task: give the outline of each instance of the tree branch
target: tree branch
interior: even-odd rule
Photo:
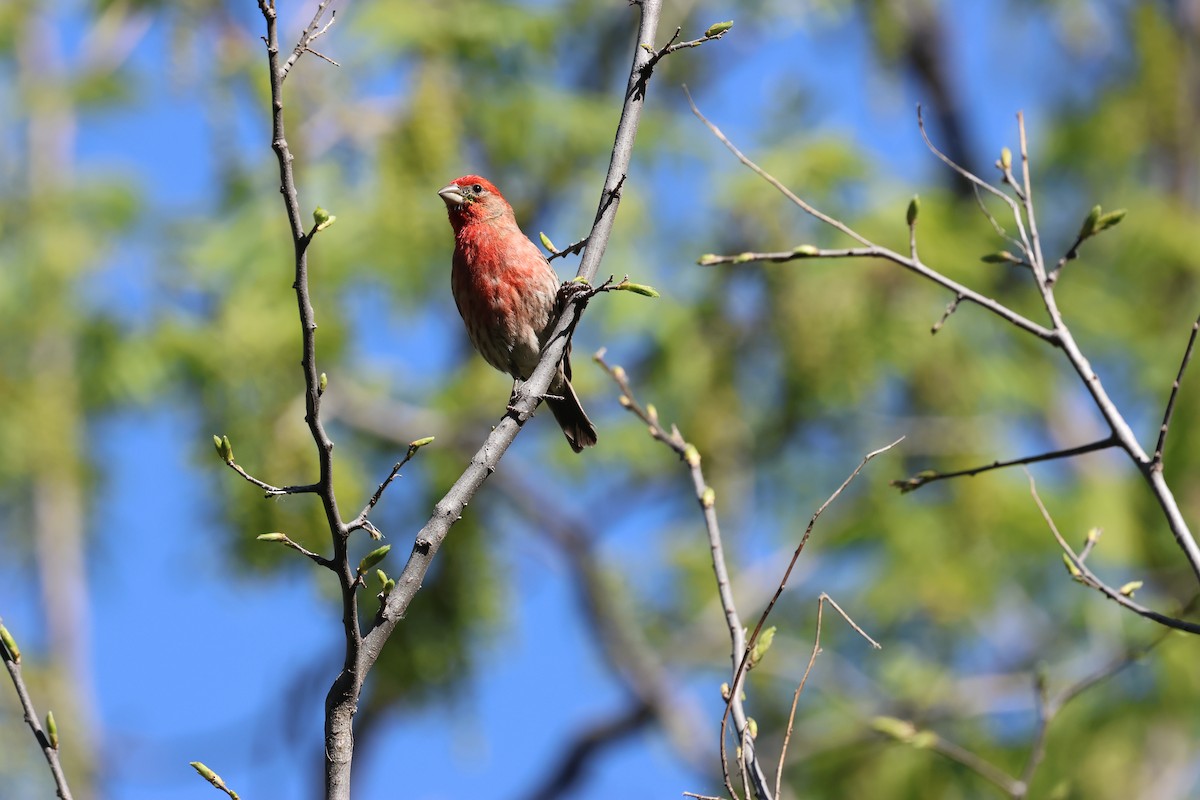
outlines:
[[[929,483],[952,478],[974,476],[988,471],[1020,465],[1025,465],[1075,456],[1119,446],[1117,440],[1111,435],[1104,439],[1075,447],[1033,455],[1006,461],[995,461],[990,464],[947,473],[942,473],[935,470],[926,470],[907,479],[890,481],[890,485],[897,487],[903,493],[913,491]]]
[[[739,768],[748,774],[759,798],[769,800],[773,799],[765,773],[758,761],[753,737],[749,734],[747,717],[744,711],[742,673],[739,662],[747,648],[744,628],[734,600],[715,507],[715,493],[707,484],[702,470],[700,452],[685,440],[674,425],[669,432],[659,422],[657,412],[652,406],[644,408],[635,400],[624,370],[621,366],[610,367],[603,359],[604,352],[600,350],[594,358],[613,379],[621,391],[620,403],[647,424],[650,436],[673,450],[689,468],[697,498],[703,511],[718,591],[731,640],[731,656],[735,672],[727,692],[725,712],[721,721],[720,758],[726,788],[734,800],[738,800],[729,771],[725,741],[728,716],[732,713],[740,751]]]
[[[1200,316],[1193,324],[1186,348],[1169,396],[1152,460],[1152,467],[1161,472],[1165,442],[1184,374],[1189,364],[1200,329]]]
[[[72,800],[72,795],[62,769],[59,757],[57,734],[51,724],[49,736],[42,727],[37,713],[23,679],[21,665],[21,653],[13,637],[0,620],[0,657],[4,662],[15,689],[24,713],[24,718],[45,758],[56,786],[56,796],[62,800]],[[48,723],[53,719],[48,716]]]
[[[1087,566],[1083,558],[1077,555],[1061,534],[1041,499],[1037,491],[1033,476],[1029,474],[1030,491],[1043,519],[1066,556],[1072,577],[1081,583],[1095,589],[1113,601],[1137,614],[1166,627],[1200,635],[1200,624],[1160,614],[1132,600],[1132,591],[1122,591],[1111,587],[1098,578]]]
[[[735,156],[742,163],[756,173],[809,215],[850,237],[862,245],[862,249],[822,251],[815,248],[797,249],[797,258],[801,258],[826,255],[837,257],[866,256],[890,261],[906,268],[999,316],[1015,326],[1052,344],[1057,344],[1057,336],[1054,332],[1028,319],[999,302],[978,293],[937,272],[915,258],[907,257],[889,249],[875,244],[844,223],[823,213],[796,195],[777,179],[746,156],[710,121],[698,109],[688,93],[689,103],[693,112]]]
[[[941,152],[929,138],[918,106],[918,124],[923,138],[934,155],[977,187],[1001,199],[1009,206],[1019,233],[1023,260],[1011,255],[1008,259],[1029,267],[1051,323],[1047,328],[1031,321],[1005,306],[954,282],[912,257],[906,257],[875,244],[841,221],[827,215],[807,203],[739,151],[717,127],[700,113],[688,95],[693,112],[736,157],[808,214],[850,237],[864,247],[838,251],[822,251],[809,245],[798,248],[792,254],[744,254],[730,258],[737,263],[754,259],[755,255],[778,257],[772,260],[789,260],[826,254],[832,257],[869,256],[894,262],[954,292],[956,299],[947,309],[947,314],[952,313],[960,299],[982,306],[1013,325],[1061,349],[1111,430],[1111,437],[1136,465],[1151,488],[1172,533],[1196,579],[1200,582],[1200,549],[1162,472],[1161,461],[1147,455],[1122,414],[1108,395],[1100,379],[1078,346],[1057,305],[1052,280],[1048,279],[1035,217],[1024,115],[1017,114],[1022,177],[1019,183],[1011,171],[1011,154],[1006,149],[998,163],[1006,183],[1013,188],[1018,200],[974,175]],[[910,206],[910,250],[915,253],[914,206]],[[724,263],[726,257],[704,256],[700,263]],[[995,221],[984,208],[985,215],[996,225]]]

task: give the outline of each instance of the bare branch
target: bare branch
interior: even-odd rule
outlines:
[[[749,664],[750,656],[767,619],[786,587],[789,578],[818,520],[825,510],[834,502],[873,458],[890,450],[903,441],[903,436],[892,443],[866,454],[860,462],[850,474],[813,514],[771,599],[768,603],[749,638],[747,639],[734,674],[731,695],[726,701],[726,706],[721,725],[721,741],[724,748],[725,730],[732,703],[732,699]],[[881,646],[863,631],[831,598],[826,598],[852,626],[877,649]]]
[[[970,477],[992,470],[1065,458],[1116,447],[1120,443],[1111,435],[1104,439],[1075,447],[1028,456],[1006,461],[995,461],[990,464],[947,473],[942,473],[935,470],[927,470],[906,479],[890,481],[890,485],[897,487],[904,493],[916,490],[927,484],[942,480],[959,477]]]
[[[1057,344],[1057,333],[1028,319],[1011,309],[966,287],[934,270],[915,258],[910,258],[875,244],[842,222],[825,214],[807,203],[792,192],[779,181],[739,151],[719,128],[705,117],[693,103],[689,93],[688,100],[693,112],[728,149],[745,165],[769,183],[808,214],[843,233],[859,243],[870,252],[858,252],[854,250],[830,251],[830,256],[837,257],[844,255],[862,255],[884,259],[900,265],[990,311],[1019,328],[1053,344]],[[806,257],[802,253],[798,258]]]
[[[72,795],[61,766],[59,756],[57,735],[51,736],[42,728],[40,720],[24,682],[21,667],[21,654],[15,640],[0,620],[0,657],[4,662],[15,689],[24,714],[24,718],[46,760],[56,786],[56,796],[62,800],[72,800]]]
[[[1193,324],[1187,345],[1176,377],[1173,383],[1160,428],[1152,460],[1152,467],[1161,471],[1165,442],[1183,377],[1191,358],[1200,328],[1200,316]]]
[[[319,484],[309,484],[279,487],[272,486],[250,475],[232,459],[225,462],[230,468],[250,483],[263,490],[265,497],[275,497],[294,494],[313,493],[318,492],[320,488]]]
[[[433,441],[433,436],[422,439],[409,443],[406,455],[399,461],[395,463],[388,475],[379,485],[377,489],[359,515],[346,526],[348,531],[353,531],[361,528],[365,528],[373,532],[377,529],[367,520],[370,513],[381,498],[385,490],[399,474],[400,469],[408,463],[423,446]]]
[[[666,45],[656,51],[651,45],[642,45],[640,46],[652,55],[642,66],[640,70],[641,81],[639,90],[644,92],[645,84],[649,79],[655,66],[665,57],[681,49],[698,47],[708,42],[717,40],[723,37],[731,27],[731,23],[711,26],[705,34],[696,39],[677,43],[682,28],[678,27]]]
[[[804,688],[817,656],[821,652],[820,641],[824,603],[828,601],[851,626],[855,630],[877,649],[881,646],[863,631],[828,594],[823,592],[818,596],[817,615],[813,648],[806,668],[793,696],[776,772],[775,793],[776,797],[781,797],[782,778],[786,759],[786,755],[793,729],[798,700]]]
[[[1026,132],[1023,112],[1018,111],[1017,115],[1021,161],[1022,165],[1023,179],[1021,200],[1024,208],[1029,231],[1029,261],[1040,284],[1045,286],[1046,278],[1044,263],[1033,202]]]
[[[1038,494],[1033,477],[1029,474],[1030,491],[1039,510],[1051,532],[1073,567],[1072,576],[1081,583],[1095,589],[1113,601],[1137,614],[1166,627],[1200,635],[1200,624],[1160,614],[1133,601],[1129,595],[1109,586],[1097,577],[1074,551],[1061,534]]]
[[[952,314],[957,310],[964,297],[960,292],[946,307],[943,313],[937,322],[932,326],[930,331],[931,335],[935,335],[944,325]]]
[[[735,666],[746,648],[745,632],[734,600],[715,507],[715,493],[707,484],[701,465],[701,457],[696,448],[687,442],[674,425],[669,432],[663,427],[653,406],[643,407],[635,399],[624,370],[619,366],[610,367],[604,360],[604,350],[595,354],[594,359],[615,381],[622,393],[620,399],[621,405],[637,416],[647,425],[651,436],[671,448],[689,467],[697,499],[703,511],[718,591],[732,643],[731,660]],[[728,716],[733,715],[742,756],[738,765],[745,765],[744,778],[754,783],[755,791],[762,800],[772,800],[765,774],[759,764],[753,738],[747,734],[748,723],[742,699],[742,672],[739,668],[735,673],[729,688],[724,716],[721,725],[720,749],[722,770],[726,788],[734,800],[738,800],[729,771],[725,741]]]
[[[279,67],[279,76],[281,82],[285,80],[292,67],[306,51],[336,66],[341,66],[336,61],[312,49],[310,45],[324,34],[336,21],[336,11],[331,12],[330,20],[318,30],[318,26],[327,8],[333,0],[323,0],[319,4],[312,20],[302,33],[291,55],[283,65]],[[272,11],[274,5],[272,0]]]
[[[1038,325],[1005,306],[954,282],[917,260],[877,246],[840,221],[823,214],[807,204],[743,154],[700,112],[688,96],[693,112],[736,157],[809,214],[851,237],[871,251],[870,255],[892,261],[954,292],[956,296],[986,308],[1010,323],[1061,349],[1112,432],[1112,437],[1134,462],[1149,485],[1166,519],[1169,528],[1196,578],[1200,581],[1200,549],[1161,470],[1161,463],[1146,453],[1124,417],[1107,393],[1099,377],[1075,341],[1061,314],[1054,295],[1052,282],[1048,281],[1034,214],[1026,134],[1023,114],[1018,114],[1023,180],[1019,185],[1011,172],[1010,157],[999,162],[1006,183],[1012,186],[1022,205],[952,161],[929,140],[918,106],[918,122],[922,136],[932,152],[952,169],[980,188],[1003,199],[1013,212],[1026,258],[1022,262],[1030,268],[1051,322],[1050,328]],[[819,255],[822,251],[807,246],[797,249],[795,257]],[[857,248],[850,251],[831,251],[830,255],[862,254]],[[706,256],[701,263],[714,263],[722,257]],[[910,222],[910,241],[916,239]],[[1029,222],[1028,234],[1023,219]]]
[[[969,181],[976,187],[1002,199],[1012,210],[1015,224],[1019,234],[1022,249],[1028,258],[1032,258],[1033,251],[1030,244],[1021,215],[1021,210],[1015,201],[1004,192],[978,177],[965,168],[957,164],[933,144],[925,128],[921,106],[917,105],[918,127],[923,140],[932,153],[955,172]],[[993,224],[998,227],[998,223],[992,220]],[[985,213],[986,216],[990,218],[990,214]],[[985,209],[980,202],[980,207]]]

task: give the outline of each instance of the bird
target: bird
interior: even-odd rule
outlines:
[[[477,175],[464,175],[437,191],[445,204],[455,240],[451,274],[451,290],[471,343],[489,365],[519,381],[527,381],[540,360],[540,352],[552,330],[560,280],[542,252],[520,229],[510,204],[490,181]],[[574,453],[597,443],[597,433],[571,383],[570,344],[551,382],[545,400]]]

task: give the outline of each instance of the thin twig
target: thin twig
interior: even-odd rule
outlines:
[[[818,596],[817,615],[813,648],[806,668],[793,696],[786,729],[782,744],[776,772],[775,792],[776,798],[781,796],[782,779],[788,746],[793,732],[795,716],[799,697],[803,690],[816,659],[821,651],[820,642],[824,602],[828,601],[851,626],[855,630],[877,649],[881,646],[863,631],[827,593],[823,592]]]
[[[293,540],[285,534],[281,533],[272,533],[270,534],[264,534],[258,537],[261,540],[277,542],[298,552],[312,560],[319,565],[336,571],[334,562],[316,553],[309,550]]]
[[[248,474],[242,467],[231,459],[225,463],[234,471],[250,483],[263,490],[265,497],[274,497],[294,494],[313,493],[319,492],[320,484],[309,484],[279,487],[272,486]]]
[[[644,92],[645,84],[649,79],[655,66],[665,57],[681,49],[698,47],[708,42],[720,39],[728,32],[729,28],[724,27],[714,34],[706,33],[697,39],[681,42],[677,41],[681,33],[681,28],[678,26],[666,45],[656,50],[651,46],[643,45],[644,49],[652,55],[641,67],[641,83],[633,90]]]
[[[1021,198],[1029,231],[1029,241],[1030,249],[1027,253],[1032,268],[1041,285],[1045,285],[1046,275],[1033,201],[1026,132],[1023,112],[1018,110],[1017,115],[1020,151],[1023,179],[1022,194]]]
[[[919,131],[926,146],[935,156],[954,171],[977,187],[1003,200],[1011,209],[1020,238],[1021,248],[1029,259],[1033,251],[1022,220],[1020,207],[1009,195],[985,181],[955,162],[934,145],[927,132],[924,123],[922,108],[919,104],[917,108],[918,125]]]
[[[1104,439],[1075,447],[1004,461],[995,461],[989,464],[952,472],[942,473],[935,470],[927,470],[906,479],[890,481],[890,485],[897,487],[904,493],[913,491],[929,483],[952,478],[974,476],[992,470],[1053,460],[1073,457],[1079,455],[1115,447],[1119,444],[1115,437],[1110,435]]]
[[[1195,634],[1200,634],[1200,624],[1164,615],[1154,611],[1135,602],[1126,594],[1109,586],[1098,578],[1074,551],[1061,534],[1037,492],[1033,476],[1027,472],[1032,496],[1044,520],[1073,567],[1072,576],[1081,583],[1095,589],[1113,601],[1137,614],[1167,627]]]
[[[415,455],[424,445],[432,441],[434,437],[427,437],[427,439],[418,440],[410,443],[405,456],[400,461],[396,462],[385,479],[379,485],[366,505],[356,518],[348,523],[346,527],[350,531],[365,528],[369,530],[375,530],[369,521],[368,516],[380,499],[388,486],[398,476],[400,471]]]
[[[786,587],[789,578],[818,520],[823,513],[844,491],[870,461],[876,457],[890,450],[903,441],[902,437],[893,442],[866,454],[852,472],[812,515],[774,594],[761,615],[753,631],[745,643],[734,674],[731,695],[726,701],[726,705],[721,724],[721,743],[724,748],[725,732],[734,693],[737,689],[747,668],[753,648],[769,616]],[[827,599],[850,624],[875,648],[879,649],[880,645],[863,631],[832,599]]]
[[[1161,471],[1165,442],[1184,374],[1189,364],[1200,329],[1200,316],[1193,324],[1187,345],[1176,377],[1173,383],[1160,428],[1153,456],[1153,466]]]
[[[547,258],[548,262],[557,258],[576,254],[582,251],[588,242],[589,237],[585,237],[560,250],[551,250],[551,254]]]
[[[312,49],[310,45],[324,34],[336,21],[336,11],[332,12],[329,21],[318,30],[321,19],[332,0],[323,0],[319,4],[312,20],[302,33],[291,55],[283,65],[279,67],[280,82],[285,80],[292,67],[306,51],[336,66],[341,66],[338,62]],[[274,10],[274,0],[270,0],[272,11]]]
[[[806,683],[817,656],[820,652],[820,640],[824,602],[827,596],[823,591],[818,599],[813,649],[801,679],[794,693],[789,712],[785,733],[782,743],[776,771],[775,791],[776,797],[781,797],[781,789],[787,751],[794,728],[794,721],[800,695]]]
[[[921,262],[875,244],[839,220],[829,216],[809,204],[785,186],[777,179],[746,156],[723,134],[719,128],[702,114],[688,94],[688,100],[693,113],[734,155],[742,163],[756,173],[809,215],[845,234],[872,252],[862,254],[887,260],[902,266],[986,309],[1019,328],[1051,343],[1056,343],[1057,336],[1055,332],[1026,318],[1008,307],[950,279]]]
[[[0,657],[4,662],[13,684],[24,713],[24,718],[38,745],[47,763],[56,786],[56,796],[62,800],[72,800],[72,795],[60,762],[57,740],[53,742],[41,725],[40,719],[23,679],[21,664],[21,655],[12,636],[0,621]]]
[[[958,308],[961,302],[965,297],[961,294],[956,294],[954,299],[947,305],[943,313],[937,322],[932,326],[930,331],[931,335],[935,335],[942,328],[949,318]]]
[[[668,432],[660,422],[656,411],[652,406],[644,407],[636,401],[623,367],[607,365],[602,349],[593,358],[614,380],[621,392],[621,404],[645,423],[651,436],[671,448],[689,468],[697,498],[703,512],[718,591],[731,640],[731,662],[736,665],[745,647],[745,632],[734,600],[715,507],[715,493],[707,484],[701,465],[701,457],[697,449],[686,441],[675,425]],[[742,697],[742,676],[739,670],[731,682],[721,726],[721,764],[726,788],[734,800],[739,797],[732,784],[725,743],[727,720],[732,712],[741,752],[739,767],[746,765],[749,769],[742,769],[743,781],[752,781],[760,800],[772,800],[766,777],[759,763],[753,740],[748,734],[748,724]]]

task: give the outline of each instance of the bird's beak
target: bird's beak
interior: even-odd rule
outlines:
[[[448,208],[452,208],[463,204],[465,198],[459,186],[455,184],[450,184],[437,191],[440,196]]]

